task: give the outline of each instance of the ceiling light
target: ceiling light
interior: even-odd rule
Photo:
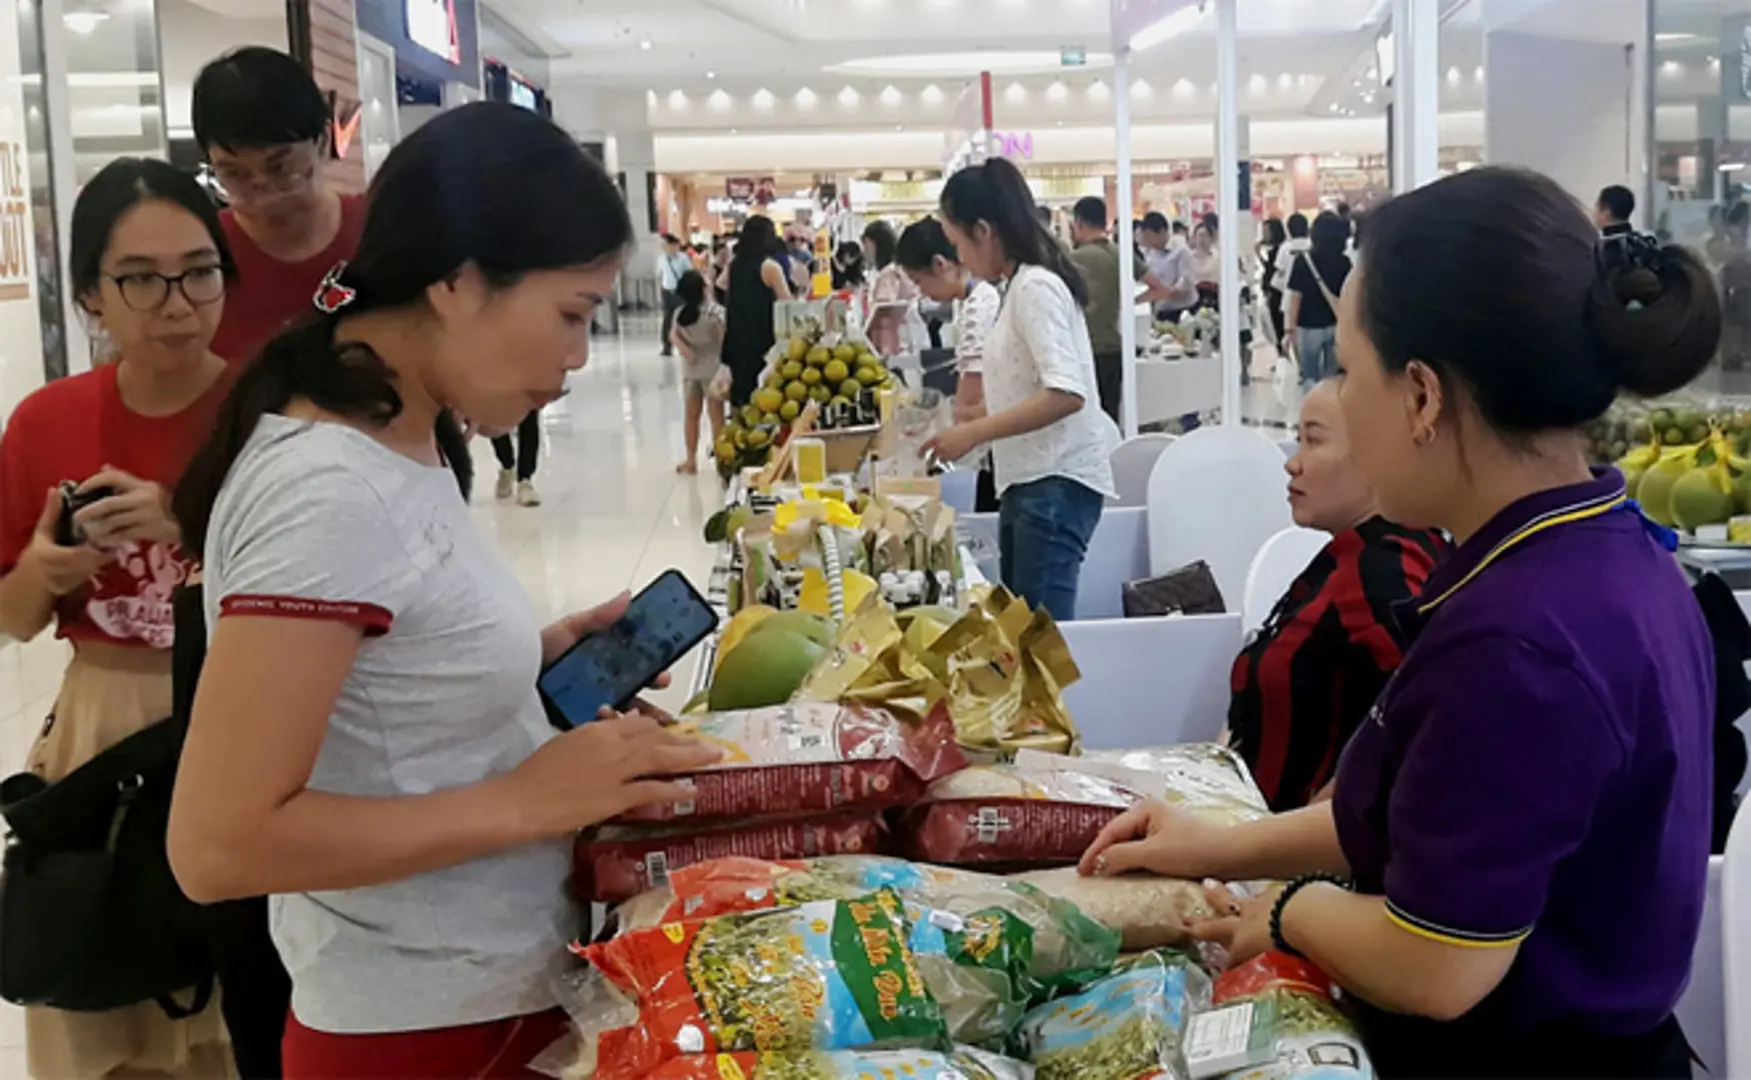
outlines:
[[[854,107],[859,104],[861,98],[858,92],[850,86],[846,86],[838,95],[838,100],[841,105],[848,108]]]
[[[1294,82],[1293,76],[1290,73],[1284,72],[1279,74],[1277,81],[1278,88],[1282,90],[1287,90],[1291,88]]]
[[[1110,97],[1110,90],[1104,81],[1096,79],[1088,88],[1087,93],[1090,100],[1098,103],[1107,101]]]
[[[1174,83],[1172,90],[1173,96],[1177,99],[1184,100],[1195,96],[1196,89],[1188,80],[1182,77]]]
[[[689,103],[687,96],[683,91],[678,89],[671,92],[669,96],[668,101],[670,108],[677,110],[685,109]]]
[[[762,110],[768,110],[772,108],[774,103],[774,97],[766,88],[761,88],[755,92],[751,99],[755,107]]]
[[[1680,74],[1683,70],[1683,66],[1680,62],[1672,60],[1666,60],[1661,63],[1660,68],[1661,74],[1671,76]]]
[[[1462,75],[1457,66],[1450,66],[1446,73],[1446,80],[1449,86],[1458,86],[1462,79]]]
[[[653,47],[653,42],[648,38],[640,40],[640,49],[644,51],[650,51]]]
[[[719,110],[726,110],[731,106],[732,102],[730,95],[720,89],[713,92],[708,101],[712,108]]]
[[[989,72],[996,75],[1054,74],[1062,70],[1062,52],[1058,50],[983,50],[979,51],[905,54],[859,58],[828,66],[827,71],[846,75],[921,78],[965,79],[969,72]],[[1089,52],[1085,66],[1091,68],[1111,67],[1111,54]]]
[[[904,132],[904,125],[900,124],[895,124],[895,132]]]
[[[657,104],[658,98],[656,91],[654,90],[647,90],[647,106],[651,106],[653,107]]]
[[[109,12],[82,10],[65,12],[62,17],[64,26],[75,34],[86,35],[93,33],[99,26],[110,18]]]
[[[1012,82],[1005,91],[1005,99],[1012,103],[1021,103],[1026,101],[1028,97],[1027,89],[1018,82]]]
[[[1268,88],[1267,80],[1263,74],[1255,73],[1249,77],[1247,87],[1249,94],[1256,96],[1262,96]]]
[[[1134,52],[1141,52],[1161,44],[1185,32],[1198,23],[1203,17],[1202,4],[1179,8],[1133,34],[1129,42],[1130,49]]]
[[[733,135],[739,135],[739,129],[733,127],[728,130],[728,134]]]
[[[1152,89],[1146,81],[1139,79],[1131,86],[1131,96],[1136,99],[1144,99],[1149,98],[1152,94]]]
[[[1057,103],[1064,102],[1068,97],[1068,88],[1060,81],[1055,81],[1046,89],[1046,98],[1050,101]]]
[[[813,91],[806,87],[802,87],[797,93],[794,98],[796,105],[801,108],[812,108],[817,102],[817,97]]]
[[[1481,82],[1485,79],[1485,69],[1483,65],[1479,65],[1475,67],[1473,74],[1474,81]]]
[[[1656,42],[1673,42],[1691,40],[1695,39],[1697,35],[1691,33],[1681,32],[1659,32],[1654,35]]]
[[[921,101],[927,105],[934,106],[940,104],[944,98],[942,92],[934,83],[925,87],[920,96]]]
[[[880,100],[883,105],[889,107],[899,106],[903,99],[903,94],[895,87],[889,84],[881,93]]]
[[[708,70],[705,74],[705,78],[709,81],[715,80],[717,76],[715,71]]]

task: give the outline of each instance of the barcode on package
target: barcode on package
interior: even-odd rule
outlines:
[[[997,807],[979,807],[974,823],[975,833],[979,842],[983,844],[995,844],[1002,834],[1010,830],[1011,824]]]
[[[665,888],[669,886],[669,876],[666,853],[662,851],[655,851],[647,854],[644,861],[648,887],[652,889]]]
[[[794,734],[789,738],[791,752],[812,751],[820,750],[825,747],[826,741],[824,733],[818,732]]]

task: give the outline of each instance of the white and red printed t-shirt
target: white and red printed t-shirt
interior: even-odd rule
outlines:
[[[514,768],[552,736],[534,686],[542,660],[540,628],[522,586],[479,537],[449,469],[423,466],[349,426],[265,416],[233,465],[216,502],[205,545],[204,586],[209,632],[224,618],[334,619],[360,626],[367,634],[336,701],[308,785],[313,790],[364,798],[415,796],[476,783]],[[335,1034],[400,1032],[466,1025],[544,1011],[555,1004],[553,984],[577,925],[565,892],[570,846],[559,842],[524,847],[377,887],[271,897],[272,935],[293,981],[293,1013],[308,1028]]]
[[[7,422],[0,444],[0,573],[10,573],[30,543],[50,489],[65,481],[81,483],[108,465],[172,490],[197,446],[207,433],[231,383],[224,377],[188,408],[169,416],[147,417],[126,408],[117,385],[118,365],[112,364],[47,384],[24,399]],[[172,592],[187,579],[193,561],[174,544],[135,542],[117,547],[114,561],[104,567],[88,585],[61,599],[55,609],[58,637],[168,650],[173,638]]]

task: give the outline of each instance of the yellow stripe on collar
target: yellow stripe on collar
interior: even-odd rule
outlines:
[[[1509,549],[1535,534],[1557,526],[1597,517],[1628,505],[1629,499],[1627,493],[1619,492],[1600,501],[1565,507],[1544,514],[1507,536],[1493,548],[1463,577],[1436,597],[1418,606],[1418,615],[1426,615],[1474,579]]]

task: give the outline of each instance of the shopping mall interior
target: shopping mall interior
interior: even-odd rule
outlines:
[[[1210,231],[1199,249],[1242,253],[1196,281],[1207,320],[1139,303],[1121,321],[1123,366],[1115,438],[1169,440],[1240,428],[1293,458],[1308,380],[1305,351],[1288,348],[1270,237],[1278,222],[1340,215],[1355,234],[1394,196],[1489,165],[1523,166],[1551,177],[1590,213],[1608,186],[1633,195],[1633,227],[1699,253],[1730,299],[1732,266],[1751,266],[1730,213],[1751,201],[1751,0],[18,0],[15,19],[0,18],[0,173],[5,189],[0,295],[0,426],[35,392],[108,364],[107,338],[68,283],[73,208],[85,186],[118,157],[162,158],[197,180],[219,208],[229,196],[194,131],[193,88],[207,64],[245,45],[289,53],[313,79],[329,109],[320,182],[343,194],[364,193],[401,144],[439,116],[481,100],[508,102],[548,117],[605,168],[625,200],[633,235],[611,290],[594,313],[587,366],[568,374],[564,397],[537,411],[539,468],[511,477],[487,437],[472,441],[471,525],[514,574],[543,624],[646,586],[674,568],[721,609],[729,566],[746,575],[743,548],[702,540],[715,516],[759,478],[771,432],[818,407],[785,389],[785,360],[816,381],[813,338],[776,362],[771,405],[739,403],[727,438],[683,448],[700,382],[666,339],[680,268],[714,274],[748,221],[766,217],[806,255],[799,291],[831,320],[835,293],[863,314],[897,298],[864,296],[862,275],[840,281],[838,254],[877,259],[866,237],[877,222],[898,233],[935,213],[955,172],[998,158],[1019,168],[1052,235],[1069,248],[1080,202],[1102,199],[1116,238],[1148,215]],[[0,777],[26,770],[51,727],[75,645],[47,631],[0,645]],[[1686,399],[1654,421],[1650,464],[1672,424],[1686,443],[1751,433],[1750,335],[1729,331]],[[1740,1003],[1687,1005],[1686,1033],[1716,1078],[1730,1038],[1740,1040],[1751,1077],[1751,928],[1744,928]],[[1226,712],[1234,647],[1273,625],[1240,617],[1189,648],[1207,690],[1186,695],[1217,720]],[[906,382],[955,359],[950,310],[918,309],[915,286],[907,302],[930,332],[880,359]],[[1122,580],[1162,574],[1161,541],[1139,532],[1124,551],[1086,536],[1088,568],[1105,559],[1115,626]],[[1722,541],[1685,565],[1751,579],[1751,515],[1691,530]],[[25,1008],[0,1002],[0,1080],[52,1079],[27,1051]],[[649,700],[678,714],[707,684],[720,643],[687,653]],[[1651,413],[1591,430],[1606,461],[1636,456]],[[1247,564],[1258,545],[1216,556],[1215,578],[1255,602]],[[821,354],[854,399],[866,353]],[[1709,906],[1713,970],[1695,978],[1721,994],[1721,917]],[[1267,457],[1264,481],[1280,505],[1285,458]],[[1120,253],[1139,278],[1157,265],[1145,245]],[[1092,623],[1079,662],[1104,671]],[[1270,533],[1291,524],[1287,508],[1273,505]],[[1196,493],[1216,503],[1227,496],[1215,479]],[[1152,499],[1161,471],[1138,482]],[[1751,912],[1751,869],[1740,914]]]

